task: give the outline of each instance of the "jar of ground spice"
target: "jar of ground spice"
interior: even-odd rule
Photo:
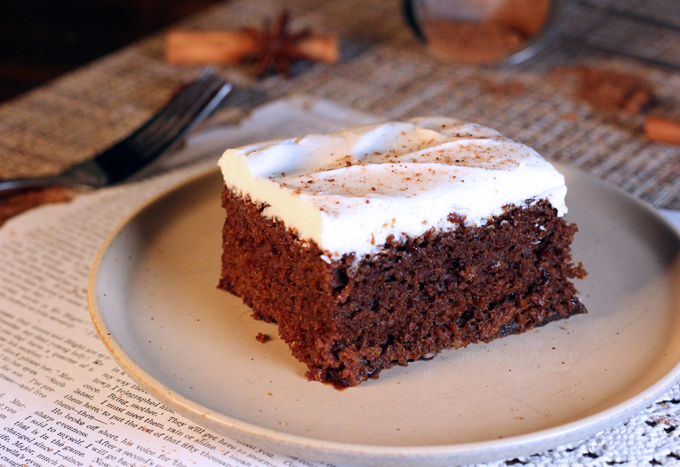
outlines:
[[[496,63],[515,64],[530,58],[544,46],[554,30],[553,25],[560,12],[560,0],[404,0],[403,4],[405,16],[409,25],[418,38],[425,43],[428,51],[437,57],[461,63],[487,64]]]

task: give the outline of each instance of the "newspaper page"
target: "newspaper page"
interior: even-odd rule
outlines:
[[[272,103],[259,109],[239,126],[215,128],[193,137],[186,146],[164,161],[161,174],[131,183],[82,195],[69,203],[41,207],[11,220],[0,229],[0,466],[124,466],[128,467],[247,466],[297,466],[324,465],[269,452],[211,432],[173,412],[171,408],[152,398],[120,369],[99,339],[88,313],[86,290],[90,267],[97,251],[109,232],[132,210],[155,193],[215,164],[223,149],[264,140],[316,132],[324,132],[374,120],[369,116],[341,108],[331,103],[299,97]]]

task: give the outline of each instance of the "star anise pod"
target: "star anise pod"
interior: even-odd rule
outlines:
[[[262,31],[252,28],[247,28],[243,30],[257,43],[257,50],[246,58],[257,62],[256,75],[261,77],[274,70],[288,78],[288,68],[292,62],[309,58],[297,46],[299,41],[310,36],[310,30],[306,29],[293,33],[287,30],[290,16],[288,11],[283,11],[272,26],[270,22],[266,22]]]

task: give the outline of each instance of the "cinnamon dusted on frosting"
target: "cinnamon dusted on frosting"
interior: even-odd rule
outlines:
[[[490,217],[501,214],[505,206],[547,199],[561,216],[568,212],[565,203],[566,188],[563,176],[531,148],[503,137],[494,130],[470,123],[443,117],[424,117],[401,122],[389,122],[360,126],[329,134],[273,141],[227,150],[219,161],[226,186],[255,202],[268,204],[262,214],[282,220],[288,228],[295,229],[301,239],[315,241],[332,259],[347,253],[355,253],[357,258],[377,251],[389,236],[418,236],[430,229],[452,229],[461,221],[468,225],[484,225]]]

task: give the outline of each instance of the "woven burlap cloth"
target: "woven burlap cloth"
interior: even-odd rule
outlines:
[[[680,34],[616,18],[596,18],[573,5],[566,5],[555,39],[531,61],[516,67],[484,67],[446,63],[428,56],[401,19],[401,4],[398,0],[298,1],[241,0],[224,3],[187,20],[177,27],[200,29],[233,29],[262,23],[285,7],[292,12],[292,29],[310,27],[317,32],[336,32],[341,38],[341,62],[335,65],[299,63],[293,66],[291,80],[273,76],[257,81],[248,65],[216,68],[239,88],[228,101],[228,108],[217,113],[206,125],[236,122],[255,107],[272,99],[297,94],[323,98],[388,119],[433,114],[453,116],[489,126],[532,147],[549,160],[573,166],[611,182],[658,208],[680,209],[680,146],[647,142],[642,132],[643,114],[605,113],[577,97],[577,67],[585,66],[633,74],[646,80],[653,88],[657,99],[648,112],[680,120],[680,72],[594,51],[591,46],[606,47],[609,41],[627,53],[641,53],[651,58],[680,63]],[[163,61],[163,42],[160,34],[106,57],[0,107],[0,178],[7,178],[56,173],[95,154],[128,133],[158,108],[179,85],[197,75],[198,68],[166,65]],[[680,459],[679,419],[680,387],[676,385],[669,393],[632,418],[590,438],[527,458],[507,460],[498,465],[561,465],[674,464]],[[674,0],[642,2],[594,2],[601,6],[626,7],[680,26],[680,10]]]

